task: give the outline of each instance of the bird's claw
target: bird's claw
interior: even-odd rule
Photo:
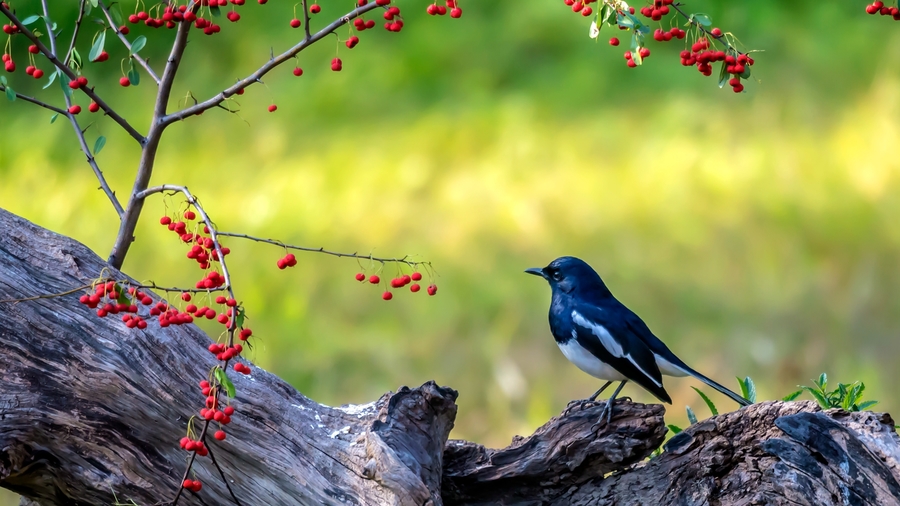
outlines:
[[[567,416],[577,407],[582,411],[588,406],[596,405],[598,403],[596,401],[589,399],[583,399],[581,400],[576,400],[570,401],[563,413],[562,416]]]
[[[613,408],[613,401],[607,401],[606,405],[601,413],[598,421],[591,426],[591,432],[593,432],[598,428],[603,426],[605,421],[605,426],[610,426]]]

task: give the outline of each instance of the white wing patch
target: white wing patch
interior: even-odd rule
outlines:
[[[600,341],[609,353],[618,358],[624,358],[625,354],[621,346],[613,337],[605,327],[585,319],[578,311],[572,310],[572,317],[575,324],[587,329],[591,331]]]
[[[610,333],[604,326],[594,323],[587,319],[577,311],[573,310],[571,314],[574,323],[588,330],[599,339],[602,345],[609,353],[618,358],[625,358],[630,362],[649,379],[658,386],[662,388],[662,383],[650,374],[639,364],[634,359],[630,354],[625,354],[621,345]],[[573,330],[573,337],[577,337],[577,331]]]

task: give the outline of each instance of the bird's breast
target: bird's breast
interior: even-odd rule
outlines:
[[[612,381],[621,381],[627,379],[623,375],[611,366],[601,361],[578,343],[577,339],[572,338],[563,342],[559,340],[556,341],[560,349],[566,358],[584,372],[598,379]]]

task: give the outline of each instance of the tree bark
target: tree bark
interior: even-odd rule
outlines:
[[[667,441],[662,454],[645,460],[665,439],[664,407],[617,401],[611,425],[594,429],[602,402],[552,419],[527,438],[516,437],[508,448],[493,450],[465,441],[446,441],[456,415],[456,391],[430,383],[412,389],[403,387],[368,404],[333,408],[313,402],[273,375],[253,366],[251,376],[231,374],[238,393],[226,441],[206,440],[237,498],[245,505],[342,504],[369,505],[751,505],[900,504],[900,442],[889,414],[822,411],[812,402],[766,402],[704,420]],[[128,329],[114,317],[100,318],[77,301],[80,292],[59,297],[0,304],[0,485],[23,495],[23,504],[42,506],[135,503],[144,506],[169,503],[182,476],[188,454],[177,446],[189,420],[204,401],[196,385],[214,364],[209,338],[193,325],[162,328],[153,323],[145,330]],[[125,278],[82,245],[0,210],[0,300],[63,292],[98,277],[104,268],[119,280]],[[197,458],[194,477],[204,484],[199,494],[186,493],[178,504],[228,504],[234,502],[209,458]]]

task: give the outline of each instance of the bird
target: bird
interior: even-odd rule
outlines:
[[[611,422],[613,403],[628,380],[636,383],[667,404],[673,403],[663,384],[662,375],[678,377],[692,376],[743,406],[751,405],[748,400],[693,369],[680,359],[651,331],[644,321],[614,297],[597,272],[583,260],[567,255],[554,260],[544,268],[529,268],[524,272],[542,277],[549,282],[552,292],[549,316],[550,330],[564,356],[582,371],[607,382],[581,405],[592,402],[615,381],[620,382],[601,413],[598,424]]]

